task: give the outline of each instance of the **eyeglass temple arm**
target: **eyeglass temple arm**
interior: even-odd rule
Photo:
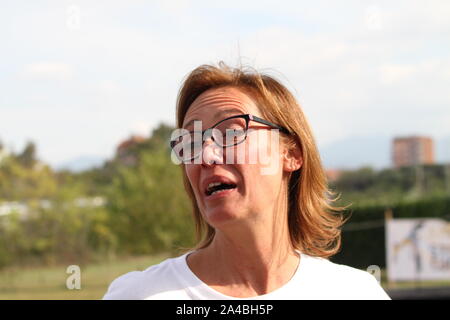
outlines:
[[[262,123],[280,130],[282,132],[289,135],[290,133],[287,129],[283,127],[270,122],[256,116],[250,115],[249,114],[249,119],[257,122]]]

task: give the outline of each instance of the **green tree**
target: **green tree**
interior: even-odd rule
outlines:
[[[36,146],[33,142],[29,141],[25,146],[23,150],[20,154],[16,155],[18,160],[21,165],[27,168],[32,168],[35,164],[37,162],[36,153]]]
[[[122,167],[113,182],[113,186],[110,191],[109,201],[112,218],[112,228],[118,237],[119,247],[122,252],[137,254],[154,253],[162,251],[175,250],[180,246],[187,246],[192,245],[194,237],[194,228],[190,213],[190,205],[184,190],[180,168],[171,162],[168,150],[162,147],[158,150],[143,151],[140,156],[140,160],[137,167]]]

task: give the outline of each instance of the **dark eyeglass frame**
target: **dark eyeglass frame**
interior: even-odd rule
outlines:
[[[245,141],[247,137],[248,129],[250,121],[253,121],[259,123],[264,124],[278,130],[283,133],[288,135],[292,134],[285,127],[278,125],[251,114],[240,114],[242,115],[237,115],[226,118],[221,120],[215,124],[211,127],[201,132],[202,140],[202,150],[205,141],[210,137],[214,142],[217,145],[222,148],[225,148],[235,146]],[[236,118],[241,118],[245,119],[246,123],[245,130],[245,137],[240,141],[233,144],[227,145],[219,145],[215,140],[213,135],[212,137],[212,130],[223,122],[232,119]],[[177,141],[172,139],[170,142],[170,146],[173,150]],[[182,160],[183,162],[187,162],[192,160],[198,157],[201,153],[196,155],[189,159]],[[209,131],[207,135],[205,137],[205,132]],[[195,131],[191,131],[188,133],[192,133]]]

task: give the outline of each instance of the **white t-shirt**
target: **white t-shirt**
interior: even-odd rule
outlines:
[[[300,263],[293,277],[281,287],[264,295],[246,298],[237,298],[223,294],[210,287],[196,276],[190,269],[185,258],[192,252],[188,252],[178,257],[168,259],[143,271],[133,271],[120,276],[111,283],[103,299],[107,300],[111,299],[116,300],[122,299],[139,300],[147,299],[168,300],[191,299],[196,300],[205,299],[228,300],[263,299],[270,300],[332,299],[336,300],[347,299],[369,299],[384,300],[390,298],[378,283],[375,277],[367,272],[343,265],[333,263],[326,259],[314,257],[301,253]]]

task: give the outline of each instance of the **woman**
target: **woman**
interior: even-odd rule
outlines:
[[[285,87],[272,77],[243,69],[231,69],[222,63],[217,66],[203,65],[192,71],[183,84],[177,100],[177,125],[180,129],[172,136],[171,147],[183,170],[185,187],[192,202],[199,242],[196,247],[179,257],[168,259],[142,272],[130,272],[113,281],[103,299],[366,299],[389,299],[374,277],[367,272],[332,263],[327,259],[338,251],[340,246],[340,229],[344,221],[341,214],[344,208],[333,206],[318,152],[309,125],[294,97]]]

